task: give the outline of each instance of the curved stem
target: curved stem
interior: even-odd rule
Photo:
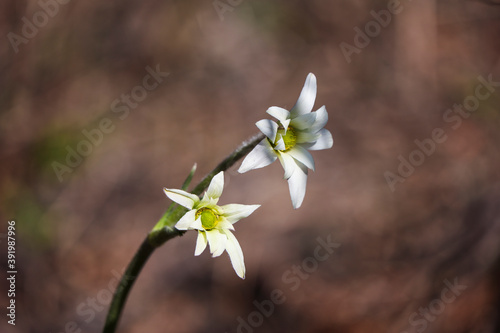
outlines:
[[[261,141],[266,137],[262,134],[258,134],[253,137],[249,140],[244,142],[234,151],[228,156],[207,175],[201,180],[199,184],[195,187],[191,193],[198,195],[200,195],[208,186],[213,177],[221,171],[224,171],[230,168],[236,162],[248,153]]]
[[[173,226],[186,211],[184,207],[178,206],[174,209],[170,209],[164,214],[160,220],[165,222],[165,226],[158,229],[155,227],[146,237],[132,259],[122,277],[113,297],[108,313],[103,331],[103,333],[114,333],[116,329],[120,316],[126,302],[129,293],[134,283],[145,264],[155,249],[171,239],[184,234],[184,231],[177,230]],[[234,151],[228,156],[213,170],[201,180],[199,184],[193,189],[192,194],[200,195],[208,186],[213,177],[221,171],[225,171],[250,151],[264,138],[264,134],[260,134],[243,143]],[[193,170],[188,179],[192,176]]]
[[[115,292],[107,317],[103,332],[114,332],[118,323],[119,318],[125,304],[129,292],[142,268],[155,249],[149,242],[147,237],[143,242],[131,261],[122,277],[119,285]]]

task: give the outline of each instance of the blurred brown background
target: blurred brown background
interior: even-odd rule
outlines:
[[[499,170],[500,34],[500,6],[494,1],[252,1],[129,1],[113,2],[52,0],[32,1],[9,0],[1,2],[0,191],[2,306],[0,332],[97,332],[101,331],[115,281],[145,236],[169,204],[161,187],[179,187],[194,162],[199,163],[195,183],[241,142],[257,131],[253,123],[265,117],[268,106],[293,107],[308,72],[315,73],[319,82],[316,108],[326,105],[330,118],[327,126],[336,140],[332,150],[313,152],[318,171],[310,173],[305,201],[299,210],[293,211],[280,164],[240,175],[233,168],[226,173],[226,187],[220,203],[263,204],[256,213],[236,225],[236,233],[245,254],[247,279],[238,279],[226,254],[213,260],[207,252],[194,258],[195,232],[173,240],[154,253],[131,292],[118,332],[500,332],[500,174]],[[16,220],[17,308],[16,327],[7,324],[6,241],[7,220]],[[428,156],[418,152],[425,160],[391,190],[383,173],[398,173],[399,156],[407,160],[418,147],[414,141],[430,139],[435,128],[443,130],[447,138]],[[327,257],[318,238],[340,244]],[[465,102],[472,103],[473,112],[446,111]],[[143,89],[146,75],[157,69],[164,74],[146,82],[150,90]],[[88,156],[72,157],[67,165],[68,151],[80,149]],[[280,304],[269,306],[273,290],[281,293]],[[498,83],[480,87],[478,96],[479,76]],[[86,134],[95,132],[95,144],[85,145]],[[348,43],[352,52],[347,56],[341,51]]]

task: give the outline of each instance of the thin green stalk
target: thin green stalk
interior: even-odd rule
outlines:
[[[265,136],[262,134],[258,134],[253,137],[249,140],[243,143],[234,151],[220,163],[207,175],[201,180],[199,184],[195,187],[191,193],[198,195],[200,195],[208,186],[213,177],[221,171],[224,171],[230,168],[236,162],[252,150],[259,142],[263,140]]]
[[[129,293],[140,272],[147,261],[156,248],[162,245],[169,240],[178,236],[182,236],[185,232],[175,229],[174,225],[186,211],[185,207],[171,205],[152,230],[144,240],[129,264],[124,274],[121,279],[113,297],[106,320],[103,333],[114,333],[116,328]],[[264,135],[260,134],[243,143],[235,151],[228,156],[213,170],[201,180],[191,193],[199,195],[206,189],[214,176],[220,172],[228,169],[249,152],[264,138]],[[195,165],[182,186],[183,190],[188,187],[191,180],[196,169]]]

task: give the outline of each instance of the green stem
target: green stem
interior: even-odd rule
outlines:
[[[249,140],[243,143],[234,151],[220,163],[207,175],[201,180],[199,184],[195,187],[191,193],[198,195],[200,195],[208,186],[213,177],[221,171],[224,171],[230,168],[236,162],[252,150],[259,142],[263,140],[265,136],[262,134],[258,134],[253,137]]]
[[[149,242],[147,237],[143,242],[131,261],[126,270],[114,295],[107,317],[103,332],[114,332],[118,323],[118,320],[125,304],[129,292],[142,268],[155,249]]]
[[[178,206],[169,210],[162,216],[157,224],[144,240],[128,266],[122,277],[113,297],[106,320],[103,333],[114,333],[116,328],[129,293],[140,272],[154,250],[169,240],[178,236],[182,236],[185,232],[175,229],[174,225],[186,211],[185,207]],[[260,134],[243,143],[235,151],[228,156],[213,170],[201,180],[191,193],[199,195],[207,188],[213,177],[221,171],[225,171],[254,148],[265,136]],[[183,187],[188,185],[196,168],[194,166]],[[159,229],[158,225],[163,225]]]

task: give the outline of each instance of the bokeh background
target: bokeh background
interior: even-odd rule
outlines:
[[[141,274],[129,298],[118,332],[500,332],[500,116],[500,85],[491,86],[491,94],[472,112],[450,123],[443,118],[448,109],[474,95],[480,76],[500,82],[500,8],[497,1],[432,0],[399,2],[398,15],[392,14],[365,44],[346,58],[340,44],[355,45],[356,31],[376,22],[373,14],[398,4],[390,1],[266,1],[262,0],[180,1],[32,1],[6,0],[1,3],[0,143],[1,307],[0,332],[99,332],[102,328],[114,283],[146,235],[170,203],[161,188],[178,188],[194,163],[199,163],[194,184],[240,143],[258,131],[254,125],[270,106],[293,107],[308,72],[315,73],[319,82],[316,108],[326,104],[330,119],[327,125],[336,142],[331,150],[313,152],[318,170],[310,173],[305,201],[300,209],[293,211],[280,164],[240,175],[233,169],[226,171],[226,187],[220,203],[262,204],[261,209],[236,225],[236,233],[245,254],[247,279],[238,279],[226,254],[212,260],[208,252],[194,258],[195,232],[169,242],[155,252]],[[448,138],[392,191],[385,178],[386,171],[397,174],[400,154],[405,159],[418,148],[413,141],[428,139],[435,128],[441,128]],[[7,220],[16,220],[17,244],[16,327],[7,324],[6,241]],[[85,133],[98,130],[104,120],[107,131],[72,168],[67,165],[68,151],[84,148]],[[156,87],[127,108],[122,96],[139,92],[149,68],[165,73]],[[274,305],[270,316],[259,315],[256,304],[269,304],[273,290],[281,290],[284,302]],[[319,239],[340,244],[323,262],[314,257]],[[53,166],[68,166],[61,176]]]

